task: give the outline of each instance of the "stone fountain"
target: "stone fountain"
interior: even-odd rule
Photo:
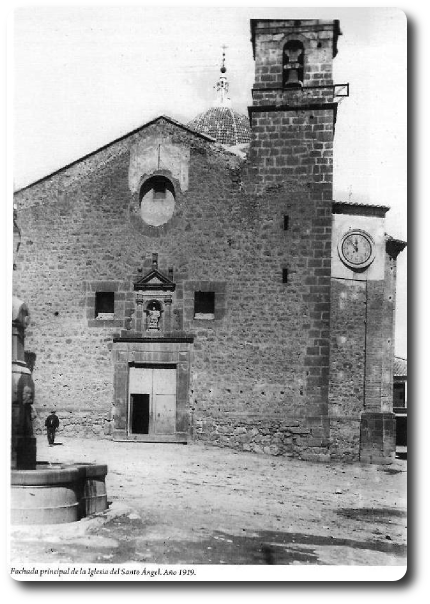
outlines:
[[[35,396],[35,389],[32,373],[25,360],[25,331],[30,319],[27,305],[14,295],[12,302],[12,396],[11,437],[11,523],[15,525],[44,524],[57,524],[77,521],[92,514],[106,510],[108,506],[105,483],[108,466],[86,463],[62,464],[37,461],[36,440],[33,430],[33,404]],[[14,233],[18,229],[14,215]]]

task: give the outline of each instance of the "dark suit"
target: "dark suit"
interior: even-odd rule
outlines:
[[[46,425],[47,431],[48,442],[50,445],[54,444],[55,436],[56,429],[59,427],[59,420],[56,414],[55,413],[51,413],[47,418],[45,422],[45,427]]]

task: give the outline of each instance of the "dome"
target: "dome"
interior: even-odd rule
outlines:
[[[200,114],[186,125],[198,132],[212,137],[219,143],[228,146],[234,146],[249,143],[251,139],[251,131],[248,117],[233,110],[229,107],[223,106],[216,106]]]

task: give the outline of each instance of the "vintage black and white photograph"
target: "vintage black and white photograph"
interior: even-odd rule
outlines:
[[[359,580],[399,581],[407,570],[407,169],[407,16],[398,8],[110,7],[15,7],[11,29],[13,164],[10,203],[11,225],[12,388],[9,409],[11,482],[9,504],[8,574],[17,581],[307,581],[314,572],[324,580],[344,580],[339,566]]]

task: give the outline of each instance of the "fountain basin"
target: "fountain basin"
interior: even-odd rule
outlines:
[[[90,515],[104,510],[108,508],[105,484],[107,466],[87,463],[61,464],[52,464],[48,462],[36,462],[36,441],[33,428],[33,404],[35,396],[35,389],[31,368],[27,366],[24,342],[26,329],[29,322],[29,313],[27,304],[13,295],[12,308],[12,374],[11,459],[12,463],[11,484],[11,524],[18,525],[58,524],[73,522]],[[14,216],[14,225],[19,233]]]
[[[12,482],[11,495],[11,524],[16,525],[51,524],[59,524],[77,521],[92,514],[103,511],[108,508],[105,481],[107,470],[107,465],[80,463],[67,465],[38,462],[35,470],[12,470],[11,475]]]
[[[80,517],[86,517],[95,513],[101,512],[108,508],[105,480],[106,475],[108,470],[107,465],[101,464],[94,464],[76,463],[71,467],[76,468],[80,471],[80,480],[79,503]]]

